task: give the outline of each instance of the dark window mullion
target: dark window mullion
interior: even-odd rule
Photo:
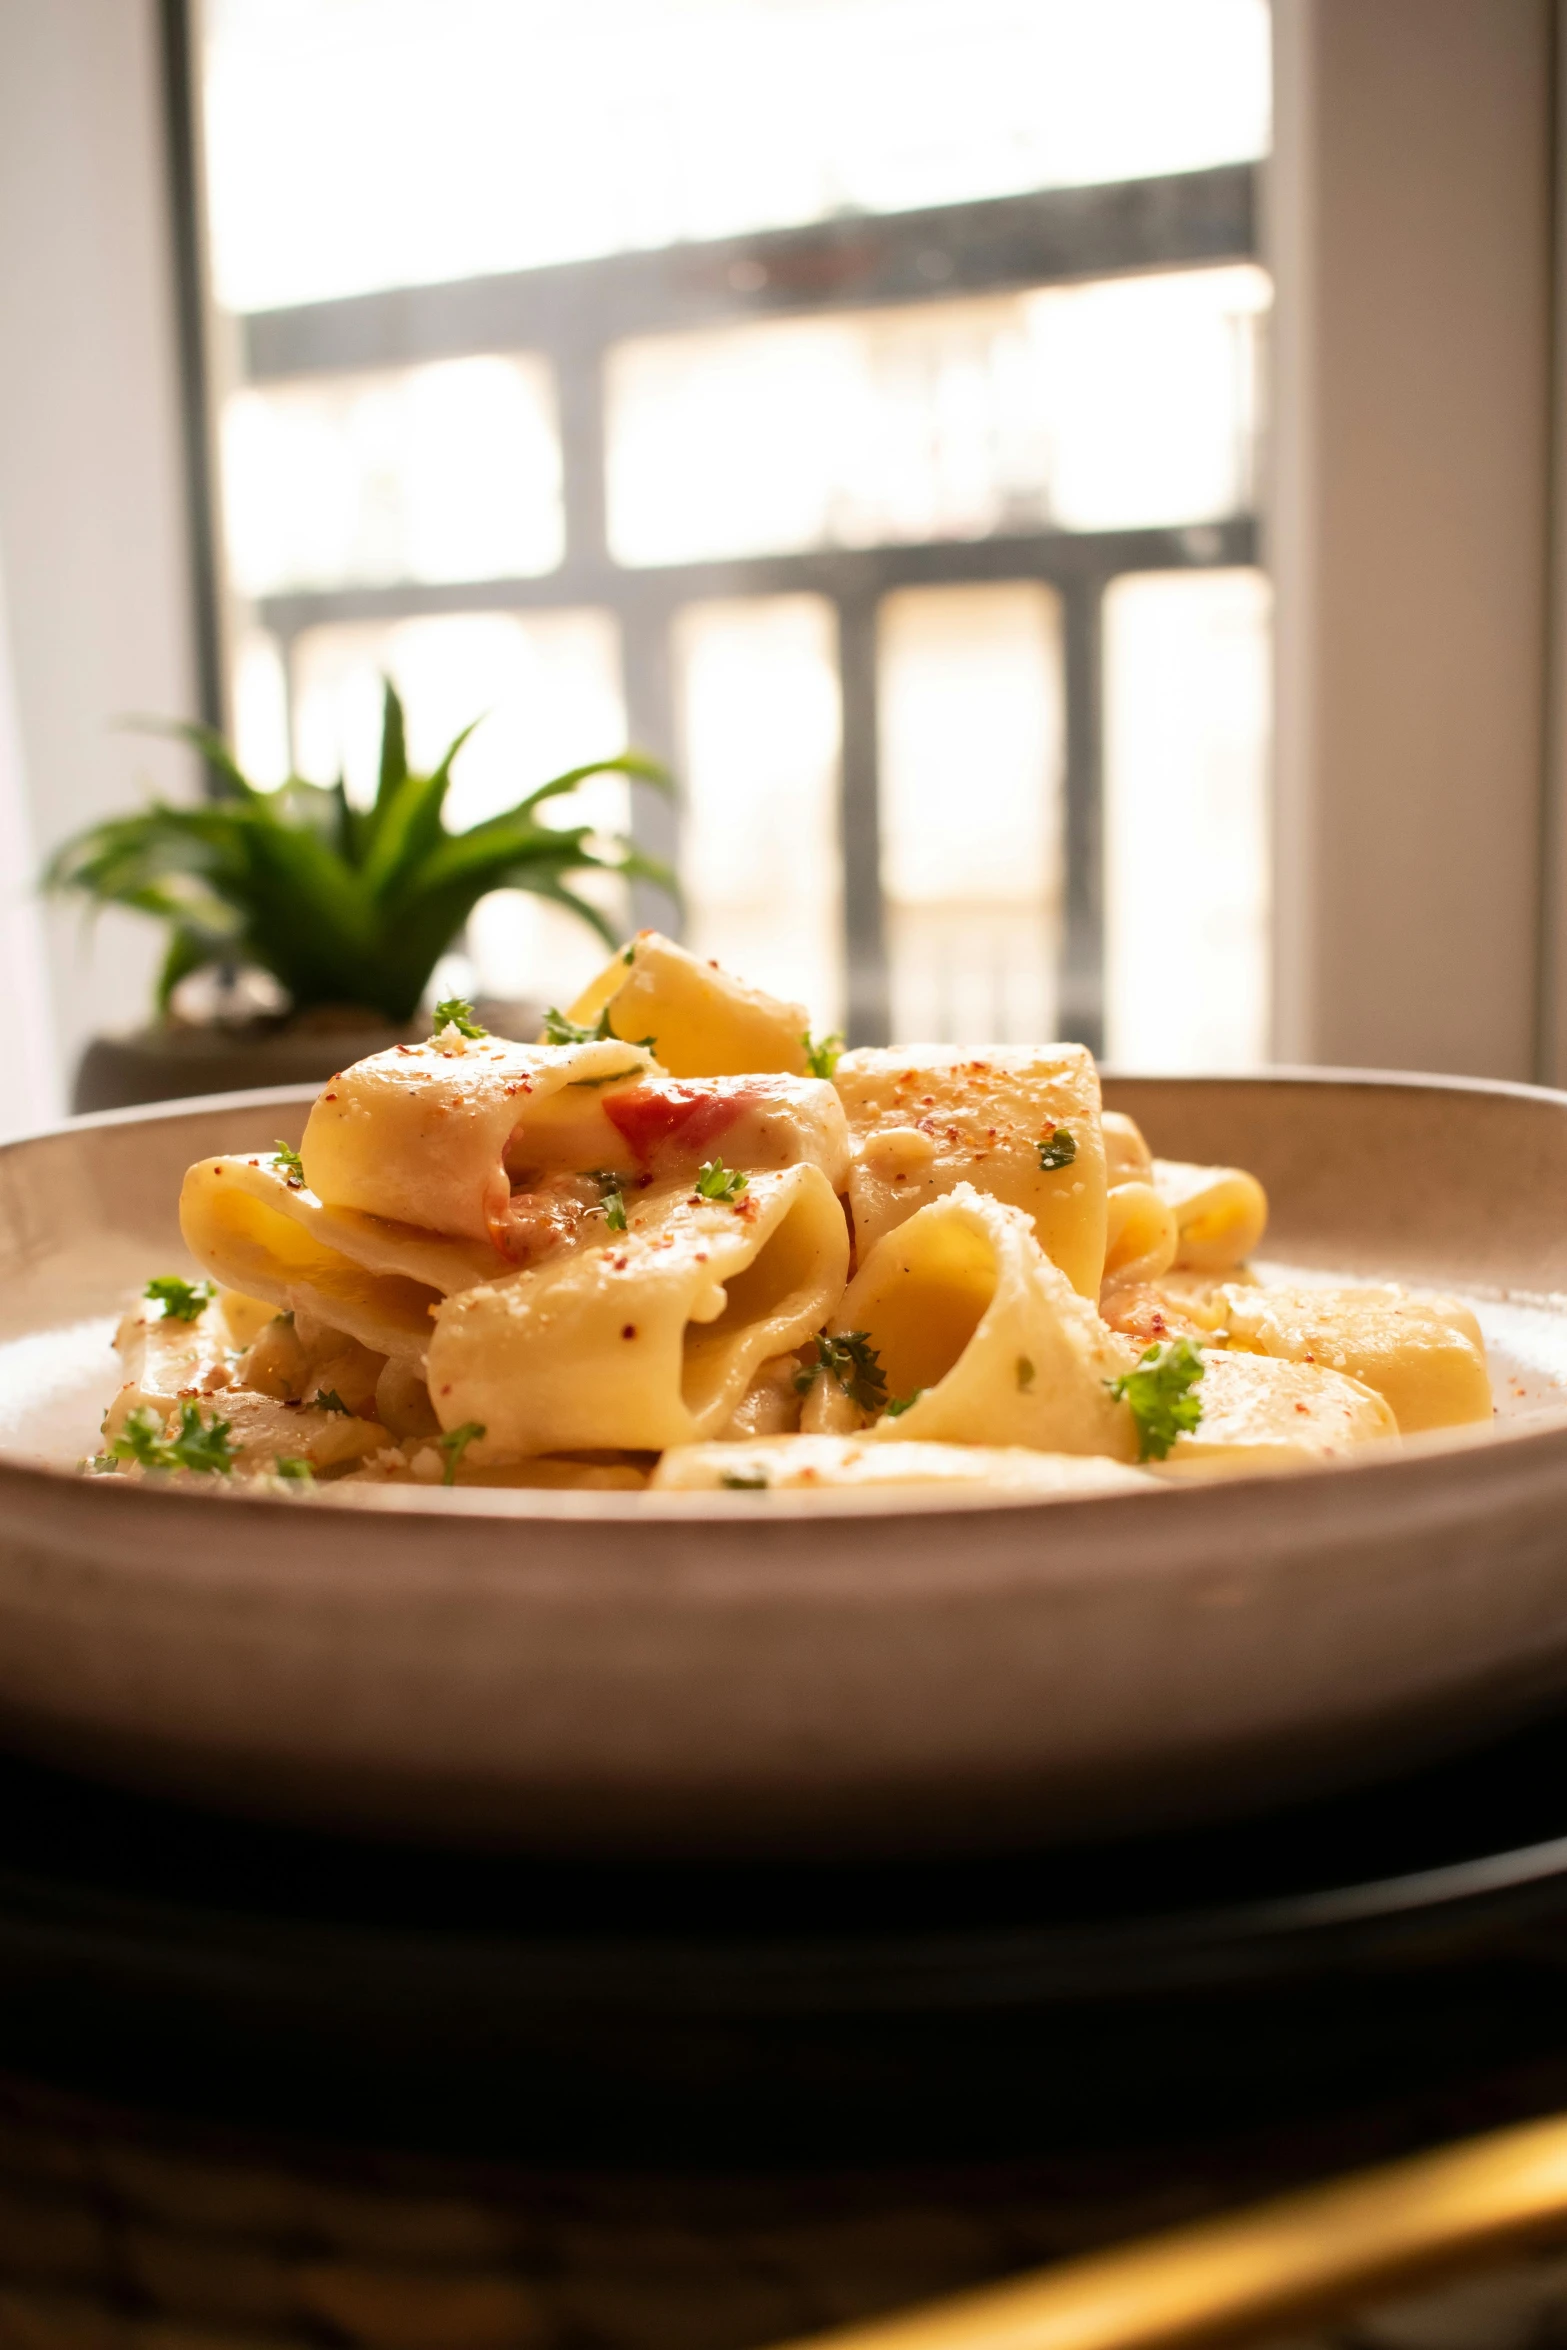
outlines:
[[[636,593],[630,578],[617,604],[628,738],[635,747],[679,770],[679,749],[672,666],[672,609],[664,596],[653,593]],[[679,870],[679,810],[669,796],[643,784],[632,786],[632,835],[639,849]],[[632,887],[634,927],[658,927],[679,936],[682,926],[678,907],[654,884],[638,881]]]
[[[840,803],[844,893],[847,1023],[848,1042],[857,1045],[884,1045],[890,1037],[890,1008],[880,856],[877,637],[879,594],[872,592],[839,599],[837,607],[842,723]]]
[[[1086,1044],[1097,1057],[1103,1049],[1104,1007],[1104,938],[1102,844],[1103,731],[1102,722],[1102,635],[1103,579],[1090,573],[1062,582],[1066,753],[1064,787],[1064,922],[1057,1025],[1062,1038]]]

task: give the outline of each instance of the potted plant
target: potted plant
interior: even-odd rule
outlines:
[[[555,776],[507,810],[459,833],[447,830],[443,811],[453,761],[473,728],[463,729],[429,775],[409,770],[402,703],[386,681],[377,793],[367,809],[352,804],[341,780],[327,788],[293,778],[273,792],[250,784],[220,734],[199,725],[168,728],[200,750],[214,779],[214,796],[193,807],[160,804],[91,826],[61,845],[44,875],[45,888],[143,912],[167,925],[168,942],[157,986],[156,1024],[130,1037],[99,1037],[88,1046],[77,1073],[72,1108],[98,1109],[189,1094],[297,1082],[322,1082],[345,1063],[408,1037],[437,962],[459,936],[477,900],[500,887],[532,892],[568,909],[615,946],[606,919],[570,885],[575,875],[604,870],[673,888],[672,876],[621,836],[541,821],[540,810],[598,772],[615,771],[667,788],[664,769],[632,750]],[[189,1016],[190,983],[203,972],[220,979],[202,1016]],[[278,1009],[262,1014],[240,980],[263,973]]]

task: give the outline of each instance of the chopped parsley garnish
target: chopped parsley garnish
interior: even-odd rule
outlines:
[[[1194,1431],[1202,1418],[1202,1399],[1192,1391],[1203,1376],[1204,1367],[1200,1350],[1186,1337],[1148,1347],[1135,1370],[1105,1383],[1113,1397],[1127,1402],[1137,1425],[1140,1461],[1165,1459],[1180,1434]]]
[[[171,1438],[166,1434],[163,1420],[155,1409],[145,1405],[129,1415],[121,1432],[107,1446],[108,1459],[133,1462],[149,1470],[186,1470],[194,1472],[230,1474],[237,1451],[228,1441],[231,1423],[214,1418],[206,1423],[196,1404],[181,1402],[179,1428]]]
[[[1042,1171],[1053,1171],[1065,1168],[1073,1163],[1077,1154],[1076,1138],[1067,1127],[1057,1126],[1039,1145],[1039,1165]]]
[[[282,1480],[304,1484],[314,1482],[314,1469],[309,1460],[301,1456],[277,1457],[274,1463],[274,1473]]]
[[[438,1447],[446,1457],[446,1463],[443,1484],[449,1487],[454,1485],[459,1464],[470,1444],[486,1436],[485,1424],[467,1422],[437,1438]]]
[[[452,998],[444,999],[435,1006],[432,1035],[438,1037],[447,1026],[455,1028],[460,1036],[470,1040],[483,1039],[489,1032],[476,1020],[473,1004],[466,999]]]
[[[911,1409],[927,1391],[923,1388],[917,1388],[906,1396],[892,1399],[886,1404],[886,1417],[899,1417]]]
[[[703,1163],[695,1181],[694,1196],[709,1201],[733,1204],[748,1188],[748,1178],[744,1173],[725,1169],[721,1157]]]
[[[297,1190],[305,1188],[305,1179],[302,1160],[298,1151],[279,1140],[274,1145],[273,1157],[282,1170],[288,1187]]]
[[[341,1397],[335,1389],[318,1391],[310,1400],[311,1405],[315,1408],[344,1416],[354,1416],[352,1409]]]
[[[759,1470],[752,1472],[737,1470],[725,1470],[720,1473],[719,1481],[721,1488],[729,1490],[764,1490],[769,1488],[770,1481],[765,1472]]]
[[[886,1382],[877,1351],[869,1344],[868,1333],[862,1330],[831,1335],[823,1334],[812,1341],[817,1357],[794,1375],[795,1389],[804,1395],[823,1371],[832,1376],[857,1405],[868,1413],[880,1412],[887,1404]]]
[[[810,1074],[819,1079],[832,1080],[845,1043],[842,1035],[836,1032],[826,1036],[818,1043],[807,1030],[801,1038]]]
[[[543,1025],[546,1043],[561,1046],[613,1040],[613,1032],[610,1026],[608,1005],[594,1027],[576,1024],[554,1007],[546,1008]]]
[[[1035,1366],[1031,1359],[1025,1356],[1019,1356],[1016,1360],[1015,1372],[1018,1391],[1024,1393],[1030,1392],[1034,1385],[1036,1374]]]
[[[637,942],[633,941],[626,946],[621,955],[622,962],[629,967],[634,963]]]
[[[627,1229],[627,1218],[621,1177],[612,1171],[592,1170],[588,1178],[600,1186],[601,1197],[598,1208],[589,1213],[603,1212],[609,1232],[625,1233]]]
[[[575,1023],[553,1007],[546,1010],[543,1023],[546,1043],[557,1046],[564,1046],[604,1041],[631,1043],[633,1047],[656,1055],[657,1039],[651,1036],[638,1040],[620,1038],[610,1025],[610,1007],[606,1006],[595,1026],[589,1027]],[[591,1085],[609,1082],[606,1078],[590,1078],[574,1082]],[[637,1073],[629,1070],[612,1073],[618,1075]]]
[[[163,1319],[194,1323],[216,1295],[215,1285],[209,1280],[192,1284],[177,1276],[161,1276],[148,1281],[143,1297],[152,1302],[163,1304]]]

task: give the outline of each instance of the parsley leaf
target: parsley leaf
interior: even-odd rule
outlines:
[[[147,1300],[163,1304],[163,1318],[189,1323],[196,1321],[216,1294],[215,1286],[210,1280],[192,1284],[177,1276],[161,1276],[150,1280],[143,1294]]]
[[[1015,1371],[1017,1390],[1023,1393],[1029,1393],[1034,1385],[1036,1374],[1035,1366],[1030,1358],[1020,1355],[1016,1360]]]
[[[886,1417],[900,1417],[915,1405],[927,1391],[923,1388],[918,1388],[905,1397],[891,1399],[886,1406]]]
[[[278,1139],[274,1146],[273,1157],[282,1170],[289,1188],[299,1190],[305,1188],[305,1178],[300,1153]]]
[[[273,1466],[275,1475],[284,1481],[306,1484],[315,1482],[313,1465],[303,1456],[280,1457],[275,1459]]]
[[[877,1351],[869,1344],[868,1333],[862,1330],[832,1335],[822,1334],[813,1341],[817,1360],[795,1373],[794,1384],[798,1393],[805,1394],[823,1371],[835,1378],[852,1400],[867,1412],[881,1411],[887,1402],[886,1382]]]
[[[808,1031],[802,1034],[801,1040],[810,1074],[816,1078],[831,1080],[842,1052],[844,1043],[842,1034],[835,1032],[816,1042]]]
[[[1076,1140],[1071,1130],[1058,1125],[1039,1145],[1039,1165],[1042,1171],[1053,1171],[1065,1168],[1073,1163],[1077,1154]]]
[[[545,1011],[543,1024],[546,1043],[559,1046],[605,1041],[631,1043],[634,1047],[656,1055],[657,1039],[651,1036],[633,1041],[619,1037],[610,1025],[610,1008],[606,1006],[595,1027],[576,1024],[552,1006]],[[602,1078],[591,1078],[575,1082],[591,1085],[610,1081]],[[619,1075],[640,1073],[628,1070],[613,1073]]]
[[[469,1445],[485,1436],[486,1428],[484,1424],[469,1422],[443,1434],[436,1440],[439,1448],[446,1457],[446,1467],[442,1482],[446,1487],[454,1486],[458,1467]]]
[[[747,1472],[738,1470],[720,1472],[719,1483],[724,1490],[769,1490],[770,1480],[764,1471]]]
[[[129,1415],[123,1428],[107,1448],[107,1458],[134,1462],[149,1470],[175,1470],[230,1474],[237,1453],[228,1440],[231,1423],[217,1419],[204,1423],[199,1408],[189,1401],[180,1403],[180,1425],[173,1438],[166,1435],[163,1421],[155,1408],[144,1406]]]
[[[545,1040],[550,1045],[561,1046],[613,1040],[613,1033],[609,1021],[609,1009],[606,1005],[596,1026],[590,1027],[576,1024],[554,1007],[546,1008],[543,1021]]]
[[[695,1180],[694,1197],[721,1203],[734,1203],[748,1188],[748,1177],[743,1173],[725,1169],[721,1158],[716,1158],[703,1164]]]
[[[344,1416],[354,1416],[353,1412],[335,1389],[318,1391],[310,1400],[312,1407]]]
[[[611,1232],[624,1233],[627,1229],[627,1218],[621,1177],[613,1171],[591,1170],[588,1177],[600,1186],[601,1197],[598,1209],[588,1213],[603,1212],[607,1228]]]
[[[452,998],[444,999],[435,1006],[432,1035],[438,1037],[447,1026],[454,1027],[461,1036],[472,1041],[481,1038],[490,1033],[476,1021],[473,1004],[466,999]]]
[[[1137,1425],[1140,1461],[1165,1459],[1180,1434],[1194,1432],[1202,1417],[1202,1399],[1191,1391],[1203,1376],[1204,1368],[1200,1350],[1186,1337],[1147,1348],[1135,1370],[1105,1383],[1114,1398],[1127,1401]]]

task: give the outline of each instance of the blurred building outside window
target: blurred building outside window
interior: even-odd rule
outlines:
[[[606,779],[594,808],[679,858],[688,942],[862,1040],[1082,1038],[1129,1066],[1242,1068],[1267,1051],[1269,603],[1254,544],[1269,284],[1255,257],[1253,168],[1269,142],[1267,0],[635,0],[192,0],[201,44],[211,287],[228,372],[217,394],[228,706],[243,763],[264,782],[298,770],[369,791],[382,670],[405,692],[414,756],[432,758],[476,711],[490,713],[459,763],[451,818],[471,822],[558,768],[634,740],[672,759],[684,787],[676,823],[652,796]],[[467,948],[488,991],[565,999],[600,952],[551,907],[505,892],[478,909]],[[667,902],[642,892],[612,918],[673,920]]]

